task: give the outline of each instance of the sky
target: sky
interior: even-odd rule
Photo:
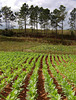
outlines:
[[[11,7],[11,11],[12,9],[15,13],[15,11],[19,11],[19,10],[23,3],[25,3],[29,5],[29,6],[34,5],[34,6],[38,5],[39,7],[48,8],[49,8],[51,12],[56,8],[59,8],[60,5],[64,5],[65,6],[67,11],[68,11],[68,15],[69,17],[69,13],[74,9],[72,8],[76,8],[76,0],[0,0],[0,10],[1,8],[1,7],[6,6]],[[64,27],[65,25],[65,28],[68,28],[67,24],[65,21]],[[67,16],[66,20],[69,18]]]

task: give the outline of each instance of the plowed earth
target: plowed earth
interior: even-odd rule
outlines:
[[[43,62],[44,55],[43,55],[40,61],[40,64],[38,72],[38,77],[37,88],[37,92],[38,96],[36,100],[48,100],[52,99],[48,97],[47,96],[48,92],[47,94],[44,87],[44,83],[45,81],[44,76],[42,71],[43,65],[42,60]],[[35,64],[38,60],[40,56],[38,56],[35,61],[34,64],[34,66],[33,65],[31,70],[27,75],[24,82],[23,83],[24,85],[20,88],[24,88],[23,89],[20,93],[18,97],[20,100],[26,100],[27,94],[26,96],[27,91],[30,91],[26,88],[28,87],[30,78],[33,73],[34,68],[35,68]],[[64,93],[62,88],[61,85],[59,85],[58,81],[56,79],[50,69],[50,67],[48,63],[48,54],[45,59],[47,67],[47,70],[50,76],[50,78],[54,79],[53,80],[53,84],[55,84],[55,88],[56,88],[59,95],[61,95],[61,100],[68,100],[66,96],[65,97],[65,93]],[[0,94],[4,96],[5,98],[9,95],[12,90],[11,87],[12,89],[12,83],[8,83],[10,84],[7,84],[5,88],[2,90]],[[61,55],[61,59],[58,55],[57,58],[57,60],[55,56],[53,56],[54,57],[54,61],[56,62],[59,67],[60,63],[62,63],[62,60],[65,64],[69,62],[65,60],[64,59]],[[52,65],[55,69],[57,73],[61,73],[60,74],[62,77],[62,78],[66,78],[66,76],[62,74],[56,67],[53,62],[52,59],[52,55],[51,57],[50,55],[50,61]],[[75,89],[74,85],[72,85],[73,89],[74,92],[75,90],[75,97],[76,95],[76,87]],[[34,57],[33,56],[29,62],[30,65],[32,61],[33,61]],[[17,81],[18,76],[18,74],[13,80],[13,83],[16,79]],[[5,100],[1,95],[0,97],[1,99],[0,100]],[[22,63],[26,63],[28,59],[27,57],[26,60]],[[2,73],[4,72],[0,71],[0,75],[4,74]],[[24,71],[26,71],[26,68],[21,69]],[[11,69],[11,73],[13,73],[13,69]],[[68,84],[70,84],[70,81],[69,83],[67,79]],[[7,78],[7,76],[3,77],[6,78]],[[69,59],[70,59],[69,55],[68,58]]]

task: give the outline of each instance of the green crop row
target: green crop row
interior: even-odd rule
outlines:
[[[64,93],[65,93],[65,96],[69,99],[67,100],[72,100],[76,99],[76,96],[74,96],[75,92],[74,90],[73,92],[73,89],[70,84],[69,85],[66,79],[67,78],[62,78],[62,77],[59,72],[58,74],[55,69],[50,62],[49,58],[50,60],[50,56],[49,54],[48,60],[49,66],[50,64],[50,69],[52,72],[57,81],[58,81],[59,85],[61,85],[62,88]],[[52,58],[54,65],[56,63],[54,59],[53,60],[53,55]]]
[[[46,55],[43,59],[43,72],[45,80],[45,91],[48,93],[48,97],[52,98],[50,99],[53,100],[60,100],[61,96],[58,94],[55,84],[53,84],[53,80],[50,76],[47,70],[47,66],[45,60]]]
[[[71,59],[69,59],[67,63],[62,62],[62,63],[59,63],[59,65],[57,65],[57,63],[54,60],[53,56],[52,56],[53,62],[56,67],[56,69],[58,69],[64,75],[66,76],[67,80],[68,80],[76,86],[76,63],[75,62],[76,62],[76,57],[71,55],[70,55]],[[61,55],[59,55],[61,61]],[[66,62],[67,60],[65,58],[64,59]],[[55,56],[57,61],[57,57]],[[63,56],[63,57],[65,57]],[[73,57],[75,57],[73,58]],[[73,60],[74,59],[74,60]]]
[[[36,67],[33,70],[33,72],[30,78],[29,83],[27,87],[28,91],[26,93],[26,100],[36,100],[38,95],[37,92],[38,73],[38,72],[43,54],[37,53],[33,53],[15,52],[0,52],[0,72],[2,72],[2,74],[0,74],[0,93],[1,93],[8,84],[12,83],[11,89],[12,89],[10,93],[6,98],[4,96],[0,94],[0,98],[5,98],[5,100],[20,100],[19,95],[21,91],[23,91],[24,88],[20,88],[25,84],[24,82],[28,74],[28,72],[29,74],[34,66]],[[53,55],[47,54],[49,55],[44,54],[44,57],[42,61],[42,67],[43,65],[42,71],[44,78],[44,88],[47,95],[50,99],[51,100],[61,100],[61,95],[59,94],[53,79],[49,74],[48,69],[47,69],[49,64],[49,68],[54,77],[62,89],[62,94],[63,92],[65,97],[66,96],[68,100],[76,100],[75,91],[73,91],[73,89],[72,85],[73,83],[75,87],[76,85],[76,55],[65,55],[51,54]],[[46,57],[48,57],[47,60],[48,66],[46,63]],[[66,77],[63,78],[61,74],[61,73]],[[50,57],[51,55],[52,60],[52,64],[51,62]],[[16,76],[18,77],[16,78],[18,79],[14,80]],[[69,85],[68,81],[69,79],[70,83]],[[59,62],[59,60],[60,59],[61,62]],[[38,59],[36,62],[37,57]],[[59,70],[59,72],[56,71]],[[59,59],[57,58],[59,57]],[[31,64],[30,62],[31,60]],[[55,68],[53,67],[55,66]],[[53,65],[54,63],[54,66]]]
[[[27,88],[29,91],[27,91],[27,98],[26,96],[27,100],[36,100],[37,96],[38,96],[37,92],[37,88],[36,84],[37,86],[38,76],[38,70],[40,65],[40,61],[42,56],[40,56],[40,57],[36,63],[35,64],[35,70],[34,68],[33,73],[30,79],[29,84]]]

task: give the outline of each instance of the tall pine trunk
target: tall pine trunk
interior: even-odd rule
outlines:
[[[7,26],[8,26],[7,22],[7,18],[5,22],[6,24],[6,29],[7,31]]]
[[[37,32],[38,34],[38,22],[36,22],[36,26]]]
[[[56,24],[56,39],[57,37],[57,22]]]
[[[63,19],[62,21],[62,41],[63,39]]]
[[[26,15],[25,17],[25,36],[26,34]]]

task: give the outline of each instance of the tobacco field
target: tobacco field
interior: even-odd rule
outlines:
[[[0,52],[0,100],[76,100],[76,55],[66,54],[53,54],[35,53],[17,52]]]

